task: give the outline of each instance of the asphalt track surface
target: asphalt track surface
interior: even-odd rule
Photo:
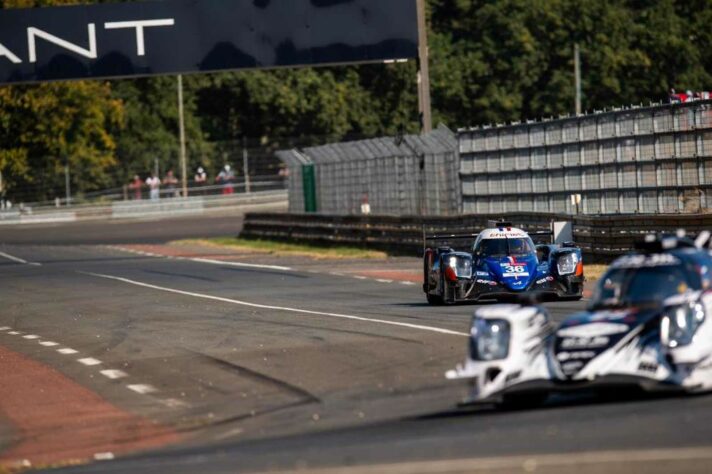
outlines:
[[[457,406],[465,387],[445,381],[442,374],[463,358],[472,306],[437,308],[426,306],[418,286],[388,285],[307,272],[221,266],[193,261],[146,257],[124,253],[100,244],[193,236],[206,222],[185,220],[161,225],[163,234],[137,222],[133,236],[123,235],[98,227],[65,226],[10,232],[0,229],[0,252],[15,259],[0,257],[0,325],[60,343],[77,351],[86,362],[75,363],[28,338],[1,336],[0,346],[55,369],[120,408],[171,427],[181,435],[181,442],[164,448],[104,462],[59,470],[63,472],[122,472],[209,473],[319,470],[339,472],[710,472],[712,429],[712,396],[602,399],[587,397],[561,399],[535,410],[503,411],[491,407],[463,408]],[[583,307],[583,303],[553,303],[546,305],[557,320]],[[127,375],[116,380],[95,376],[90,358]]]

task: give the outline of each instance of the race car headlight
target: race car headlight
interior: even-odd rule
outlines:
[[[701,303],[691,303],[669,308],[663,316],[661,322],[661,341],[664,346],[671,348],[688,345],[692,342],[695,334],[698,328],[705,319],[705,312]]]
[[[559,275],[567,275],[572,274],[576,271],[576,267],[579,261],[578,254],[571,252],[561,255],[557,260],[557,267]]]
[[[448,266],[454,270],[457,277],[460,278],[471,278],[473,269],[471,260],[467,258],[458,256],[450,256],[448,262]]]
[[[470,348],[471,357],[473,360],[490,361],[504,359],[508,356],[510,337],[510,325],[507,321],[499,319],[491,319],[475,318],[471,329]]]

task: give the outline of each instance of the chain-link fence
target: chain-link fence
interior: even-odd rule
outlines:
[[[707,212],[712,205],[712,100],[687,103],[625,108],[576,117],[568,117],[554,120],[461,130],[459,136],[460,169],[464,213],[538,212],[599,214]]]
[[[146,200],[151,198],[151,187],[146,181],[155,174],[161,181],[158,191],[158,197],[164,199],[178,196],[182,189],[181,165],[178,150],[171,148],[142,149],[132,152],[118,148],[115,157],[116,165],[99,170],[93,162],[64,158],[33,157],[30,161],[29,177],[17,177],[10,174],[0,175],[0,210],[46,207],[70,207],[74,205],[107,203],[117,201]],[[238,140],[205,143],[200,152],[190,151],[187,156],[187,180],[189,196],[207,196],[233,193],[254,192],[283,189],[285,185],[284,166],[275,156],[276,145],[263,144],[260,139],[242,139]],[[219,178],[226,165],[231,167],[226,179]],[[297,139],[278,139],[276,143],[291,143]]]
[[[423,136],[412,135],[380,138],[340,143],[308,148],[281,151],[276,154],[289,168],[290,212],[314,212],[345,215],[366,213],[400,215],[453,215],[459,213],[460,205],[457,147],[456,137],[448,128],[442,126],[431,133]]]

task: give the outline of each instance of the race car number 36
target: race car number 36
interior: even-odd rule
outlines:
[[[522,273],[526,272],[526,270],[525,266],[517,266],[505,265],[504,268],[506,273]]]

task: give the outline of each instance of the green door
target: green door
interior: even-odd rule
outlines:
[[[316,183],[315,174],[315,166],[312,164],[306,164],[302,166],[304,202],[305,212],[310,213],[317,213]]]

